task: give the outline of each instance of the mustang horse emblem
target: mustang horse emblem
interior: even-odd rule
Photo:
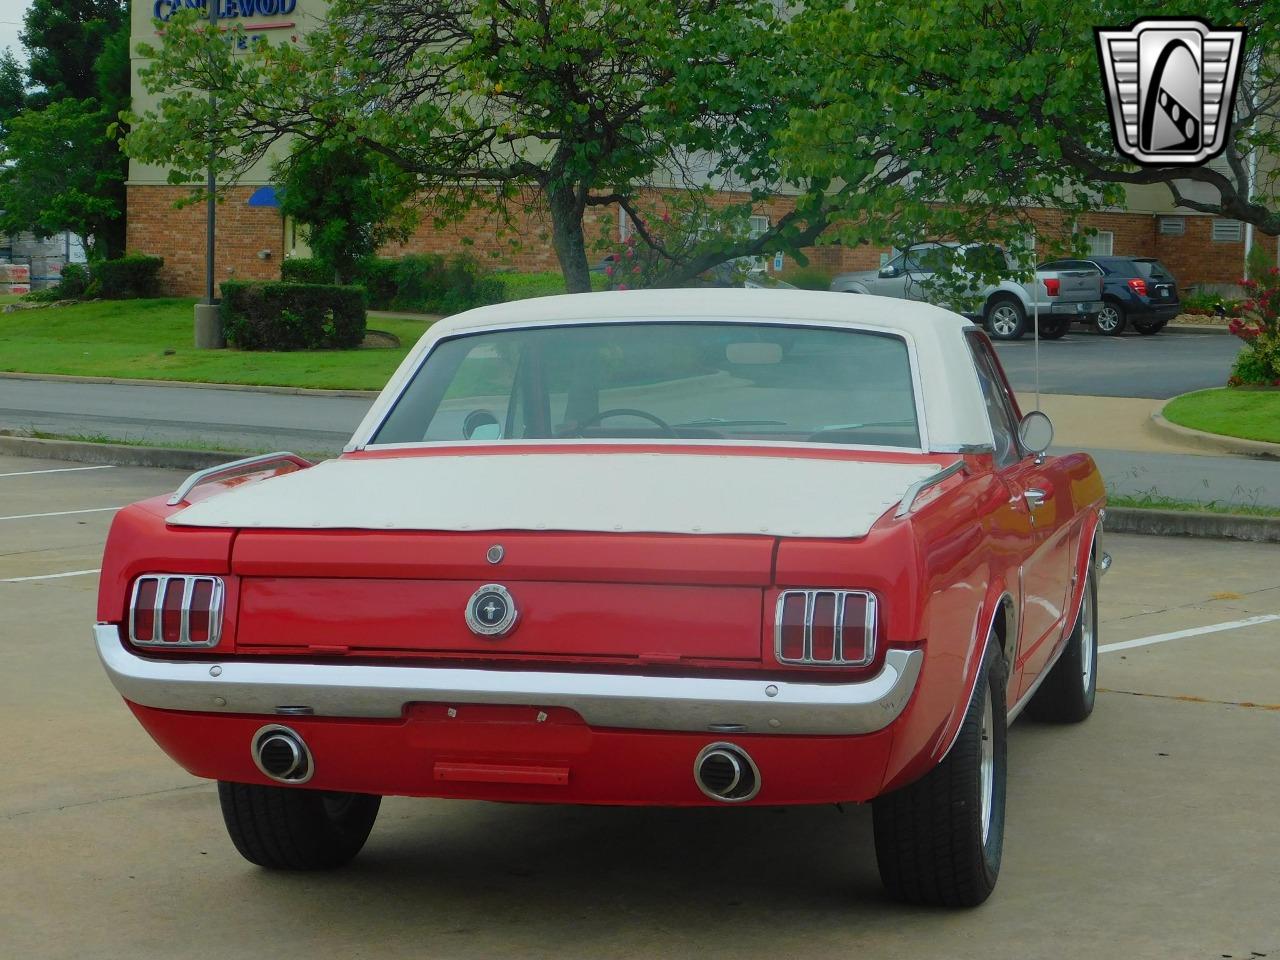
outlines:
[[[472,632],[480,636],[497,637],[503,636],[510,632],[514,626],[518,614],[514,599],[506,588],[498,584],[486,584],[478,589],[469,599],[466,609],[466,621]]]

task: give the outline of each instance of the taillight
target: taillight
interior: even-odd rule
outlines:
[[[135,582],[129,613],[129,639],[133,644],[141,646],[215,646],[220,641],[224,591],[223,581],[218,577],[173,575],[145,575]]]
[[[812,665],[857,666],[869,664],[874,658],[876,627],[876,598],[867,591],[794,590],[783,592],[778,600],[775,628],[775,652],[779,662]]]
[[[1128,285],[1134,293],[1143,296],[1147,296],[1147,285],[1145,280],[1140,278],[1132,278],[1127,281]]]
[[[1043,282],[1049,296],[1054,297],[1058,297],[1060,290],[1060,278],[1046,278]]]

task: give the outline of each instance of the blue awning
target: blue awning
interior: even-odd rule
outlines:
[[[252,193],[246,204],[251,207],[280,207],[280,200],[275,187],[268,185],[260,187]]]

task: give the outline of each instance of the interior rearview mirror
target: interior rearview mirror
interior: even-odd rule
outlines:
[[[1048,449],[1052,442],[1054,434],[1054,429],[1050,418],[1041,411],[1032,411],[1023,416],[1018,428],[1019,437],[1024,448],[1036,455],[1042,454]]]

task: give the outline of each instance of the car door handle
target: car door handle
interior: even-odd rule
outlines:
[[[1030,508],[1034,508],[1042,506],[1049,498],[1048,494],[1045,490],[1037,488],[1029,488],[1024,491],[1023,496]]]

